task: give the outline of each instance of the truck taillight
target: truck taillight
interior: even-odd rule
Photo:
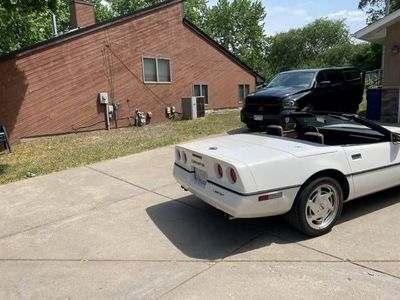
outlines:
[[[236,172],[233,168],[229,168],[229,176],[232,183],[236,183],[237,179],[237,175]]]

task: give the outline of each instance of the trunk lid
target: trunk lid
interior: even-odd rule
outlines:
[[[337,147],[316,144],[295,139],[268,135],[261,133],[256,133],[252,134],[244,134],[230,135],[202,140],[180,145],[194,152],[201,153],[231,163],[240,162],[247,165],[257,164],[263,162],[274,161],[297,157],[303,157],[331,153],[337,151]]]

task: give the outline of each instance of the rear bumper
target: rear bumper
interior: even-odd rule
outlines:
[[[284,189],[265,192],[246,194],[241,194],[222,187],[211,182],[207,181],[204,185],[195,180],[194,173],[193,173],[174,164],[173,174],[178,183],[196,196],[210,205],[236,218],[251,218],[273,216],[284,214],[290,210],[300,187],[291,187]],[[260,195],[266,195],[264,194],[281,195],[279,198],[271,199],[264,201],[259,201],[258,199]]]

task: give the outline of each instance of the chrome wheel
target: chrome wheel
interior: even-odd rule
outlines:
[[[339,209],[339,195],[337,190],[334,185],[325,183],[316,186],[309,195],[305,207],[305,215],[307,224],[312,228],[316,230],[321,230],[326,228],[332,224],[335,220]]]

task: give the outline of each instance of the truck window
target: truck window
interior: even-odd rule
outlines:
[[[342,72],[338,70],[329,70],[331,71],[327,71],[327,77],[330,82],[334,85],[337,84],[343,84],[344,82],[344,77]]]

